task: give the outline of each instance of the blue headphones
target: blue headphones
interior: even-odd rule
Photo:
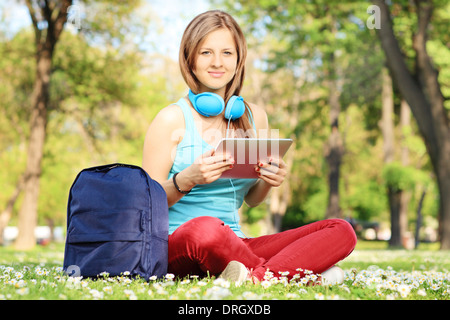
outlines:
[[[225,105],[224,101],[220,95],[214,93],[208,92],[204,92],[196,95],[189,89],[189,98],[195,110],[202,115],[207,117],[212,116],[216,116],[222,113],[224,109],[224,107],[225,111],[224,117],[229,120],[235,120],[239,118],[244,114],[245,110],[245,106],[243,97],[237,96],[233,96],[230,98],[225,108]]]

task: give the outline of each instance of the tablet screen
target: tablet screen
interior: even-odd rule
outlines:
[[[232,138],[227,138],[220,141],[216,149],[215,154],[221,154],[226,153],[232,155],[235,161],[233,168],[224,172],[220,178],[258,178],[257,172],[255,171],[258,161],[268,161],[271,157],[282,158],[293,142],[293,139],[270,139]]]

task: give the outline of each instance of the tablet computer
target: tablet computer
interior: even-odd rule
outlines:
[[[282,158],[285,154],[293,142],[293,139],[275,139],[241,138],[224,138],[219,143],[215,150],[215,154],[220,154],[227,153],[233,156],[235,163],[232,169],[227,170],[222,174],[221,178],[259,178],[255,169],[259,161],[268,161],[271,157]]]

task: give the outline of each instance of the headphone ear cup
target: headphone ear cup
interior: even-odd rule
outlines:
[[[201,93],[196,95],[189,89],[189,98],[195,110],[202,115],[207,117],[212,116],[216,116],[222,113],[224,109],[224,102],[222,98],[218,95],[214,93],[208,92]]]
[[[242,97],[238,96],[232,96],[229,100],[225,109],[225,112],[224,117],[227,119],[235,120],[239,118],[244,114],[245,110],[245,105],[244,100]]]
[[[211,94],[207,94],[209,95],[198,95],[196,101],[196,105],[199,112],[204,115],[209,117],[210,116],[214,116],[218,115],[222,113],[224,108],[224,103],[220,96],[214,96]]]

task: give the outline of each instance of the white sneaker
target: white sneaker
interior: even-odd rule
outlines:
[[[333,266],[321,274],[322,278],[322,285],[331,285],[342,284],[344,281],[344,276],[345,276],[343,271],[340,267],[336,266]]]
[[[226,267],[222,272],[219,277],[234,283],[237,285],[240,285],[249,278],[249,271],[245,266],[245,265],[237,261],[230,261]]]

